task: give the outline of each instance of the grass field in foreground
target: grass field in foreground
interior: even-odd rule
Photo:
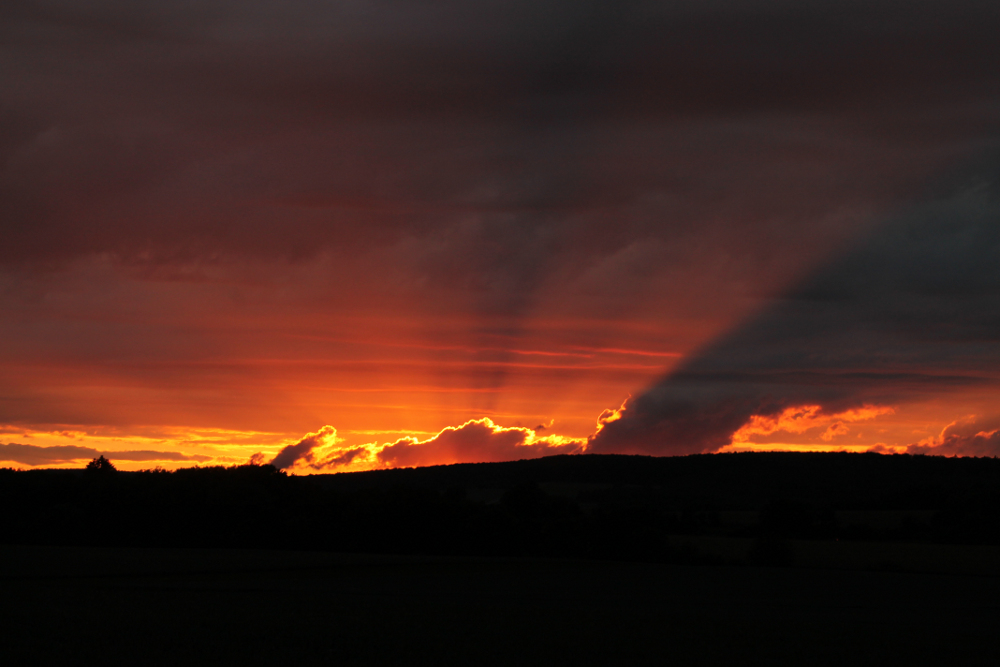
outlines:
[[[963,545],[870,541],[781,539],[776,541],[783,552],[782,563],[792,567],[900,572],[1000,577],[1000,545]],[[698,555],[721,564],[746,564],[753,561],[753,553],[760,543],[760,539],[704,535],[674,535],[669,538],[675,548],[685,548]]]
[[[771,664],[775,665],[894,664],[995,664],[1000,655],[994,632],[1000,619],[1000,578],[791,568],[656,565],[574,561],[353,556],[313,553],[224,550],[173,550],[0,547],[4,604],[0,606],[1,660],[8,665],[130,664],[295,665],[554,665]]]

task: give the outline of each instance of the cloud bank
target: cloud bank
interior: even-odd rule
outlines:
[[[388,467],[411,467],[455,463],[505,461],[536,458],[549,455],[578,453],[583,449],[584,441],[553,436],[538,437],[534,429],[519,427],[500,427],[487,418],[471,420],[457,427],[447,427],[433,437],[422,441],[412,438],[404,438],[382,448],[377,454],[378,462]]]
[[[825,268],[817,272],[756,317],[682,364],[677,371],[627,404],[591,438],[590,451],[659,454],[681,454],[716,451],[729,444],[739,430],[796,415],[804,410],[831,415],[870,406],[890,406],[960,389],[996,390],[1000,382],[1000,259],[1000,154],[994,153],[937,188],[936,193],[893,218]]]
[[[472,462],[494,462],[535,458],[552,455],[580,453],[585,450],[586,441],[554,435],[539,436],[535,429],[520,427],[501,427],[488,418],[467,421],[458,426],[444,428],[434,436],[421,440],[415,437],[404,437],[390,443],[372,443],[356,447],[337,448],[334,427],[326,426],[318,432],[308,434],[295,444],[285,447],[271,463],[277,467],[305,472],[318,471],[333,471],[351,466],[355,469],[409,467]]]
[[[750,417],[813,404],[835,413],[866,398],[830,384],[887,385],[889,370],[856,367],[834,378],[790,331],[819,311],[842,334],[853,326],[808,294],[760,324],[760,335],[775,335],[787,357],[773,361],[748,328],[727,347],[717,337],[866,230],[875,212],[909,199],[928,175],[994,142],[1000,85],[1000,12],[980,0],[659,1],[521,0],[265,3],[260,1],[140,2],[0,2],[0,387],[0,422],[40,427],[192,424],[293,435],[313,430],[321,413],[346,433],[378,429],[429,431],[485,414],[503,414],[530,425],[555,417],[581,435],[601,409],[652,381],[664,366],[625,363],[618,354],[529,364],[517,351],[644,350],[704,355],[655,392],[636,397],[593,441],[601,451],[678,452],[717,448]],[[326,460],[335,450],[304,443],[277,462]],[[859,338],[824,342],[821,330],[803,332],[818,343],[864,347],[869,332],[856,328]],[[896,384],[917,383],[924,368],[904,363]],[[905,310],[907,299],[872,299],[871,307]],[[881,331],[886,358],[895,354],[895,334]],[[448,391],[449,422],[436,421]],[[349,455],[351,466],[369,458],[359,450]]]
[[[987,456],[994,457],[1000,454],[1000,428],[986,429],[976,426],[974,420],[955,421],[944,428],[938,437],[933,438],[909,445],[903,451],[909,454],[946,456],[971,456],[980,457]]]
[[[167,452],[146,450],[102,452],[92,448],[79,446],[39,446],[16,443],[0,444],[0,461],[10,461],[31,466],[65,464],[91,460],[102,455],[113,461],[161,461],[168,462],[185,461],[204,462],[213,459],[208,456],[183,454],[179,452]]]

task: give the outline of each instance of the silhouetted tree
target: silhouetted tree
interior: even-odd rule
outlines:
[[[117,470],[109,460],[102,455],[92,460],[86,465],[86,470],[89,471],[107,474],[117,472]]]

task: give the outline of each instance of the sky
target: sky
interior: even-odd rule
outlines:
[[[671,2],[356,0],[341,2],[11,0],[0,5],[0,467],[76,467],[103,453],[122,469],[269,462],[298,474],[595,452],[664,455],[768,449],[833,450],[993,456],[1000,448],[1000,7],[995,2],[714,0]]]

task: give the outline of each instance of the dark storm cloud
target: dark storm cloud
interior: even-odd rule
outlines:
[[[443,310],[497,318],[508,337],[521,334],[518,322],[546,290],[570,308],[617,316],[647,299],[674,301],[679,309],[728,311],[738,300],[769,293],[862,227],[865,213],[904,192],[927,171],[982,142],[984,120],[996,112],[1000,46],[994,38],[1000,19],[990,5],[915,3],[902,7],[864,3],[457,2],[241,3],[218,0],[206,3],[10,2],[3,7],[0,47],[0,265],[52,267],[81,256],[107,255],[144,278],[165,275],[159,267],[224,261],[295,260],[325,252],[392,266],[396,283],[421,286]],[[366,275],[351,275],[352,293],[385,292]],[[710,297],[678,294],[694,273]],[[488,386],[503,386],[504,370],[496,370]]]
[[[195,461],[199,462],[208,461],[212,457],[197,455],[187,455],[176,452],[165,452],[145,450],[110,452],[100,452],[93,448],[77,446],[39,446],[16,443],[0,444],[0,460],[11,461],[31,466],[63,464],[93,459],[103,454],[107,458],[114,461]]]
[[[926,201],[918,203],[859,243],[859,247],[817,273],[759,316],[701,352],[661,383],[627,404],[619,419],[607,422],[590,443],[593,451],[638,451],[650,453],[683,453],[715,450],[729,443],[729,437],[753,415],[773,416],[792,406],[819,405],[829,414],[868,404],[890,404],[956,389],[995,388],[1000,380],[1000,208],[1000,154],[996,153],[951,178]]]
[[[230,253],[296,256],[347,243],[374,243],[451,228],[478,214],[503,245],[524,235],[551,237],[547,248],[594,247],[660,234],[661,225],[616,215],[618,234],[607,234],[608,217],[570,218],[567,212],[634,204],[651,190],[671,191],[705,207],[732,166],[734,152],[760,156],[762,146],[732,144],[712,131],[685,149],[676,138],[692,136],[683,120],[750,118],[764,126],[768,116],[816,115],[857,125],[893,118],[879,128],[880,144],[925,144],[923,160],[941,149],[940,143],[975,135],[985,107],[994,103],[1000,60],[997,11],[988,3],[834,3],[484,2],[216,3],[20,2],[4,4],[0,58],[3,170],[0,193],[5,239],[0,258],[7,262],[111,252],[134,261],[166,261]],[[526,262],[525,276],[513,269],[491,281],[531,291],[538,269]],[[485,280],[509,264],[485,262]]]

